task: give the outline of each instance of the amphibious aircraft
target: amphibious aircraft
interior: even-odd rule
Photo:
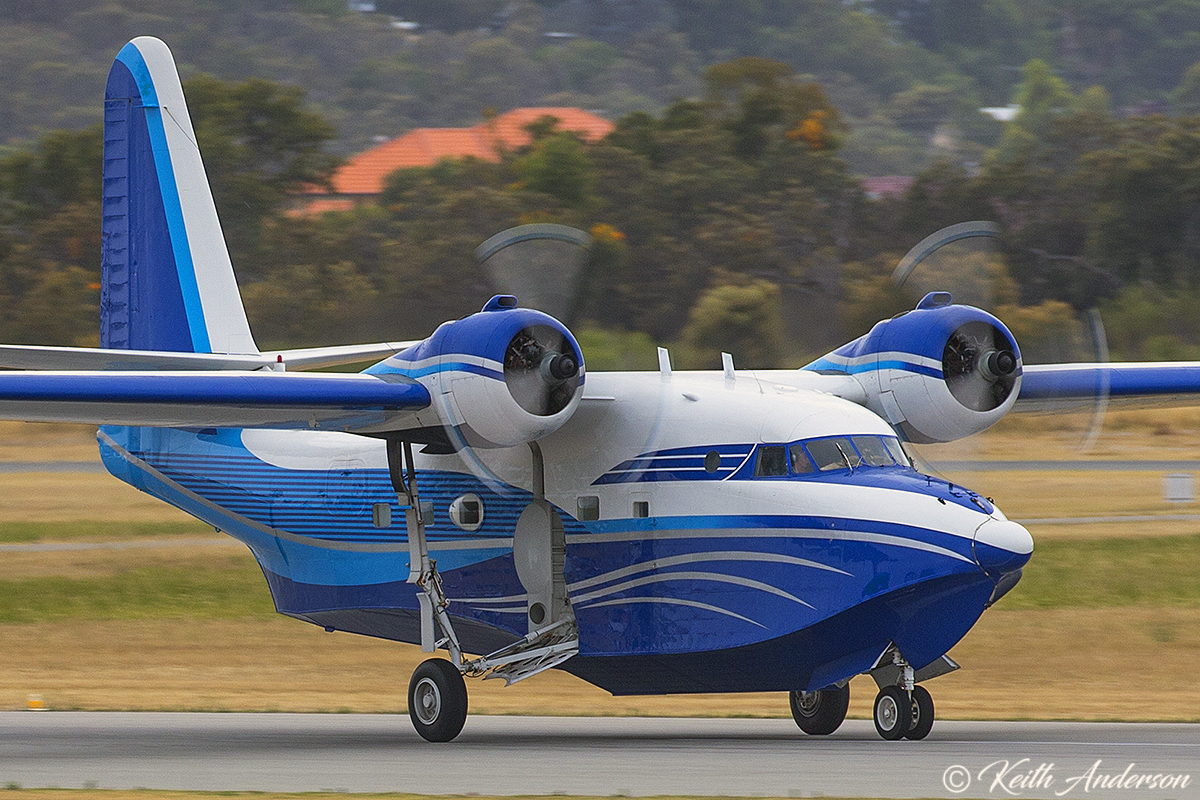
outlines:
[[[499,294],[469,317],[444,323],[425,340],[271,352],[257,349],[246,318],[172,56],[163,42],[143,36],[122,48],[107,79],[104,129],[101,348],[0,347],[0,418],[97,423],[102,461],[113,475],[246,543],[262,569],[279,612],[323,627],[447,650],[417,667],[408,689],[409,716],[422,738],[446,742],[460,733],[468,711],[464,675],[520,680],[555,667],[616,694],[787,691],[795,721],[807,734],[830,734],[846,716],[850,678],[866,672],[878,683],[874,722],[883,739],[921,739],[931,730],[935,710],[925,682],[958,667],[946,654],[1018,580],[1034,548],[1029,533],[978,493],[915,469],[902,443],[948,441],[983,431],[1020,403],[1131,397],[1158,399],[1200,392],[1200,367],[1194,364],[1028,366],[1001,320],[939,292],[800,370],[737,370],[730,355],[712,372],[676,372],[663,350],[657,372],[588,374],[579,343],[558,319]],[[377,359],[362,373],[306,373],[306,369]]]

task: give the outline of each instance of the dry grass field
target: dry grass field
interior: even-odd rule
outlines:
[[[33,694],[55,709],[157,709],[403,712],[408,675],[423,656],[416,647],[333,633],[273,614],[265,582],[245,548],[101,473],[0,472],[0,543],[113,542],[103,550],[0,553],[0,709],[22,708]],[[1191,678],[1200,650],[1200,521],[1152,520],[1124,523],[1044,524],[1031,527],[1040,548],[1021,586],[983,618],[952,654],[965,668],[929,684],[942,718],[1198,720],[1200,688]],[[1165,504],[1158,471],[983,471],[960,476],[966,484],[992,496],[1010,516],[1019,519],[1105,515],[1200,514],[1200,508]],[[1075,449],[1084,427],[1077,421],[1018,420],[943,458],[1056,459],[1200,459],[1200,413],[1140,414],[1112,421],[1112,431],[1087,455]],[[778,694],[614,698],[566,674],[553,671],[507,689],[497,682],[471,682],[472,713],[787,716],[787,699]],[[96,461],[93,432],[86,428],[0,423],[0,461]],[[868,678],[853,683],[851,715],[866,717],[875,691]],[[173,541],[172,547],[128,547]]]

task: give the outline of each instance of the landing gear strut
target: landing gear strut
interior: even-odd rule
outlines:
[[[417,586],[422,650],[429,653],[444,647],[452,660],[430,659],[419,665],[410,682],[408,696],[410,718],[419,735],[432,742],[452,741],[462,730],[467,714],[467,693],[463,676],[501,678],[509,685],[551,668],[578,654],[578,630],[562,574],[565,545],[561,521],[553,507],[545,501],[544,474],[540,448],[533,442],[534,501],[525,509],[541,513],[522,514],[515,533],[514,558],[520,553],[525,559],[516,563],[519,577],[526,567],[522,582],[537,582],[537,595],[525,586],[529,599],[529,634],[492,653],[473,659],[465,659],[449,613],[450,601],[445,594],[435,561],[430,558],[425,535],[426,522],[432,513],[432,505],[420,501],[411,442],[394,437],[386,440],[390,480],[401,504],[406,505],[406,525],[409,544],[410,570],[407,583]]]
[[[802,731],[811,735],[828,735],[837,730],[844,720],[847,712],[850,694],[849,683],[841,687],[832,687],[812,692],[802,692],[794,691],[790,693],[790,704],[793,718]]]

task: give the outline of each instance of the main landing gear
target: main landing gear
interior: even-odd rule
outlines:
[[[431,742],[448,742],[455,738],[461,731],[465,723],[468,707],[467,689],[462,675],[458,668],[448,661],[435,658],[423,662],[414,672],[408,688],[408,705],[411,721],[420,736]]]
[[[509,685],[556,666],[578,653],[578,631],[562,572],[565,543],[561,519],[545,500],[540,449],[531,443],[534,459],[534,499],[519,518],[514,536],[514,553],[518,574],[527,593],[529,634],[489,654],[470,660],[465,658],[448,611],[450,603],[444,592],[435,561],[430,558],[425,535],[426,520],[432,513],[432,506],[419,499],[411,442],[389,437],[387,447],[390,478],[401,503],[406,505],[406,522],[411,567],[407,582],[417,587],[422,649],[428,653],[444,647],[451,660],[433,658],[422,663],[414,672],[408,688],[408,709],[413,726],[421,737],[432,742],[449,742],[463,730],[469,706],[464,676],[504,679]]]
[[[846,717],[850,695],[849,684],[839,687],[832,687],[812,692],[790,691],[790,705],[793,718],[802,731],[811,735],[829,735],[838,729]]]

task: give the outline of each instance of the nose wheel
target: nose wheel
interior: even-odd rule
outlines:
[[[931,694],[922,686],[916,685],[911,694],[912,720],[905,737],[911,740],[919,740],[925,738],[931,730],[934,722],[934,706]]]
[[[464,679],[457,667],[444,659],[429,659],[421,664],[413,673],[408,690],[408,705],[411,721],[419,735],[430,742],[448,742],[455,738],[463,728],[467,714],[467,692]]]
[[[882,688],[875,699],[873,717],[877,733],[885,740],[900,740],[908,731],[912,723],[911,702],[908,693],[898,686],[890,686]]]
[[[923,686],[914,686],[911,693],[898,686],[888,686],[881,689],[875,700],[873,717],[877,732],[884,740],[898,740],[904,738],[919,740],[925,738],[931,731],[934,720],[934,707],[931,695]]]

